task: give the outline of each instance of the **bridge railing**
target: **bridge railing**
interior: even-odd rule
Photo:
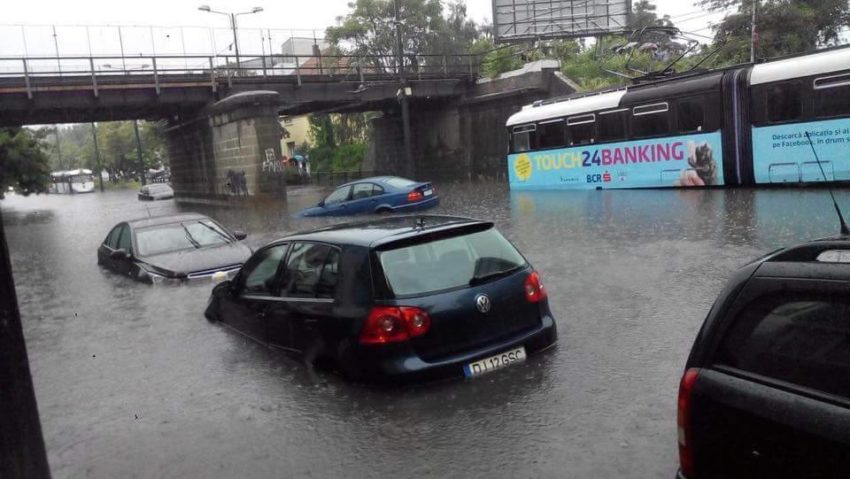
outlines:
[[[332,55],[318,54],[313,56],[293,55],[240,55],[239,59],[233,55],[204,56],[200,55],[112,56],[12,57],[0,57],[0,80],[5,85],[17,82],[24,86],[30,96],[33,84],[44,84],[57,78],[79,82],[88,81],[96,92],[98,83],[121,83],[129,77],[139,80],[144,77],[158,89],[166,82],[192,77],[194,81],[206,82],[214,91],[218,83],[253,82],[266,78],[285,79],[299,84],[303,82],[344,81],[360,82],[397,80],[401,73],[398,57],[393,55]],[[417,79],[478,77],[481,57],[469,54],[448,55],[405,55],[404,60],[404,72],[407,79]]]

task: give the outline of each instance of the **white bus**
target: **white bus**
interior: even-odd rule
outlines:
[[[76,169],[74,170],[52,172],[51,177],[52,181],[49,190],[50,193],[61,194],[87,193],[95,192],[94,178],[90,169]]]

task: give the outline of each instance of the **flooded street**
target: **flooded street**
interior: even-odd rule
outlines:
[[[41,420],[53,477],[135,478],[184,477],[600,477],[671,478],[677,467],[675,402],[680,375],[697,330],[729,274],[746,262],[783,245],[838,233],[838,224],[826,189],[509,192],[503,184],[436,184],[443,204],[433,212],[492,219],[542,274],[559,328],[559,347],[519,365],[476,379],[398,390],[384,390],[350,384],[329,373],[315,373],[284,354],[264,347],[202,317],[212,284],[156,288],[105,272],[96,265],[96,248],[118,221],[179,211],[199,211],[247,233],[252,248],[282,234],[334,221],[293,219],[291,214],[322,199],[316,190],[293,190],[288,207],[253,210],[139,202],[133,190],[70,196],[9,197],[1,203]],[[837,191],[838,202],[850,208],[850,191]]]

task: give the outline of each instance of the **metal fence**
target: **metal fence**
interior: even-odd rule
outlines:
[[[196,26],[164,27],[158,26],[64,25],[34,25],[0,24],[0,56],[40,57],[85,56],[138,56],[181,55],[217,56],[223,54],[235,54],[233,31],[229,28],[215,28]],[[237,35],[240,50],[260,53],[264,55],[306,53],[302,51],[296,51],[300,40],[309,40],[308,45],[315,44],[325,48],[324,31],[318,30],[276,29],[268,28],[238,28]]]
[[[369,81],[384,81],[399,78],[399,58],[393,55],[373,55],[361,56],[320,54],[315,56],[285,55],[240,55],[238,63],[236,57],[231,55],[208,56],[180,55],[137,56],[0,57],[0,80],[5,80],[4,85],[17,82],[31,96],[33,84],[43,85],[55,78],[74,80],[74,84],[84,82],[97,91],[98,85],[130,83],[136,86],[145,83],[159,89],[163,83],[175,80],[182,81],[191,76],[193,81],[207,82],[214,91],[218,82],[250,81],[267,77],[287,77],[294,83],[321,81],[358,81],[364,89]],[[419,79],[473,77],[478,76],[480,59],[477,55],[405,55],[404,68],[408,79]]]

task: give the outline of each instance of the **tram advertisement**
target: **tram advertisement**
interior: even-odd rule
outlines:
[[[510,185],[512,189],[535,188],[554,188],[577,189],[710,186],[723,184],[721,133],[717,132],[596,145],[587,145],[559,149],[518,153],[507,156]]]
[[[829,181],[850,180],[850,119],[841,119],[770,126],[753,128],[753,169],[756,183],[815,182],[824,181],[824,176]],[[819,165],[806,136],[807,131],[821,164]]]

